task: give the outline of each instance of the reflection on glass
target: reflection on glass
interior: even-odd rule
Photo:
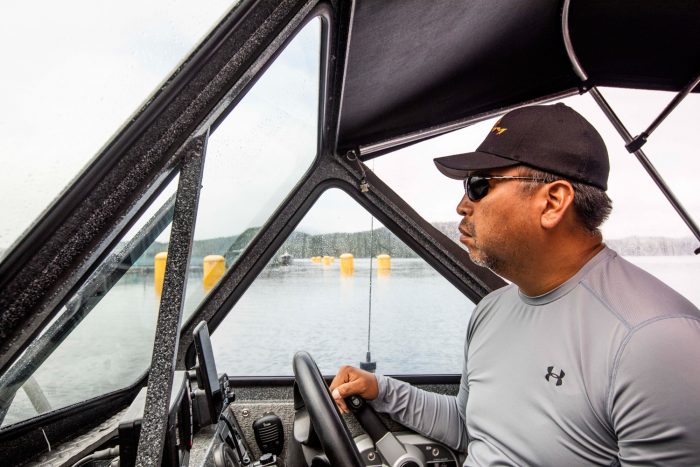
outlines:
[[[324,193],[212,335],[213,346],[218,366],[229,375],[292,375],[292,355],[299,350],[309,351],[324,374],[334,374],[341,364],[358,364],[366,359],[368,345],[378,373],[399,374],[421,373],[430,374],[456,374],[461,371],[464,337],[473,304],[406,245],[385,228],[344,192],[333,188]]]
[[[41,334],[7,372],[0,377],[0,401],[12,401],[8,411],[0,404],[0,417],[4,415],[3,426],[125,387],[135,382],[150,365],[157,316],[160,300],[158,279],[155,274],[159,255],[166,255],[174,203],[174,194],[177,183],[177,176],[129,231],[108,258],[103,262]]]
[[[185,309],[185,318],[190,315],[203,298],[234,263],[264,223],[309,167],[316,154],[317,136],[320,53],[320,19],[316,19],[305,26],[283,51],[247,94],[225,119],[210,138],[208,144],[191,261],[192,271],[199,271],[199,277],[191,277],[188,282]]]

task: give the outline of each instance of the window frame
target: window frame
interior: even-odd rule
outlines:
[[[324,191],[330,188],[339,188],[347,193],[468,298],[475,303],[488,293],[506,284],[499,276],[468,261],[462,249],[417,214],[410,206],[357,159],[353,160],[350,153],[336,154],[337,130],[342,88],[340,81],[344,73],[345,56],[348,46],[345,40],[352,10],[336,11],[326,2],[320,2],[307,18],[318,16],[323,20],[319,112],[319,150],[315,161],[297,185],[271,216],[238,259],[237,266],[230,268],[193,313],[181,330],[177,360],[177,369],[192,368],[195,362],[195,354],[192,333],[197,323],[205,319],[212,334],[217,327]],[[363,175],[363,170],[372,189],[367,193],[360,193],[358,187]]]
[[[78,231],[61,232],[62,226],[79,223],[79,207],[91,196],[101,200],[110,194],[104,183],[112,184],[112,188],[132,187],[116,207],[119,213],[105,211],[100,229],[84,240],[88,243],[72,257],[63,259],[60,264],[70,277],[59,276],[47,284],[39,284],[33,292],[43,296],[23,313],[24,318],[14,328],[22,336],[0,350],[2,372],[6,371],[21,353],[118,244],[121,238],[153,202],[180,169],[184,156],[182,152],[192,140],[205,134],[235,106],[286,45],[305,24],[318,15],[317,0],[296,0],[281,6],[274,0],[246,0],[235,6],[201,43],[128,124],[110,141],[96,158],[16,243],[0,265],[0,293],[13,291],[17,287],[16,271],[23,270],[26,276],[47,266],[37,260],[36,245],[52,248],[82,235]],[[114,413],[115,409],[124,407],[146,383],[148,370],[139,380],[126,388],[80,402],[0,429],[0,444],[15,440],[40,426],[47,433],[53,433],[52,442],[60,441],[76,430]],[[158,159],[153,170],[143,175],[145,187],[133,189],[139,182],[128,169],[136,162],[128,159],[135,153],[146,159]],[[198,98],[204,107],[184,122],[179,121],[183,100],[189,109]],[[201,94],[222,72],[227,78],[224,91]],[[249,58],[227,69],[223,66],[243,48]],[[164,145],[161,125],[165,125],[176,134],[174,141]],[[13,446],[19,453],[23,447],[42,443],[26,436],[21,445]],[[45,295],[54,287],[58,287],[58,293],[50,297]],[[320,87],[318,95],[325,96],[325,87]],[[323,99],[319,97],[319,107],[323,110]],[[253,47],[246,49],[241,45],[251,43]],[[93,407],[95,411],[83,411],[87,407]],[[106,182],[101,178],[110,173]],[[319,130],[318,145],[322,139]]]

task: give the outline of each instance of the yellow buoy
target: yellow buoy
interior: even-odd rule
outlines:
[[[325,265],[327,266],[333,263],[333,260],[334,258],[330,256],[323,256],[323,265]]]
[[[391,271],[391,259],[389,255],[385,254],[381,254],[377,256],[377,275],[380,277],[386,277],[390,275]]]
[[[377,256],[377,267],[379,271],[383,271],[381,270],[387,271],[391,269],[391,259],[389,255],[385,254],[381,254]]]
[[[164,279],[166,264],[167,256],[167,252],[160,252],[155,255],[154,260],[154,284],[156,293],[160,296],[162,294]]]
[[[322,259],[320,256],[315,256],[311,258],[311,262],[314,263],[321,263]]]
[[[212,288],[221,278],[225,271],[225,258],[220,255],[209,255],[203,258],[203,284],[205,289],[208,290]]]
[[[353,274],[354,270],[354,257],[351,253],[340,254],[340,265],[341,273],[345,275],[349,275]]]

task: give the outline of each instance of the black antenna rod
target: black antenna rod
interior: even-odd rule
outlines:
[[[369,274],[369,293],[368,316],[368,324],[367,347],[366,359],[365,362],[360,362],[360,368],[374,373],[376,369],[376,361],[372,361],[370,348],[371,326],[372,291],[373,256],[374,256],[373,246],[374,230],[373,226],[374,216],[371,216],[370,233],[370,252],[369,259],[370,263]],[[362,192],[368,190],[368,185],[367,185],[364,171],[358,159],[358,164],[362,172],[364,182],[364,186],[361,182],[360,188]]]

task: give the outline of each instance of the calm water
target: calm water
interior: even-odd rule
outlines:
[[[286,271],[281,268],[270,270],[250,288],[212,338],[215,353],[220,370],[233,374],[292,375],[291,361],[295,350],[308,350],[324,373],[333,374],[342,363],[356,364],[366,357],[369,315],[369,263],[367,259],[356,259],[354,276],[344,277],[340,273],[338,264],[324,266],[303,262]],[[474,306],[466,297],[419,259],[393,260],[390,275],[379,275],[374,270],[372,288],[372,309],[370,349],[379,371],[387,373],[458,373],[461,366],[463,341],[468,321]]]
[[[297,259],[292,266],[267,269],[252,285],[212,336],[218,370],[233,375],[292,375],[291,360],[296,350],[308,350],[324,373],[333,374],[342,363],[356,364],[366,358],[369,314],[369,259],[355,259],[355,274],[349,277],[341,276],[338,261],[329,267]],[[393,259],[391,274],[377,274],[375,262],[372,283],[370,348],[379,373],[459,373],[461,369],[464,335],[474,305],[420,259]],[[34,375],[53,409],[124,387],[136,381],[149,367],[159,299],[150,276],[125,276]],[[632,257],[628,259],[668,283],[696,304],[700,304],[700,289],[696,286],[700,271],[700,257]],[[36,414],[24,391],[19,391],[3,425],[25,419]],[[187,316],[205,295],[201,274],[190,276],[185,307]]]

